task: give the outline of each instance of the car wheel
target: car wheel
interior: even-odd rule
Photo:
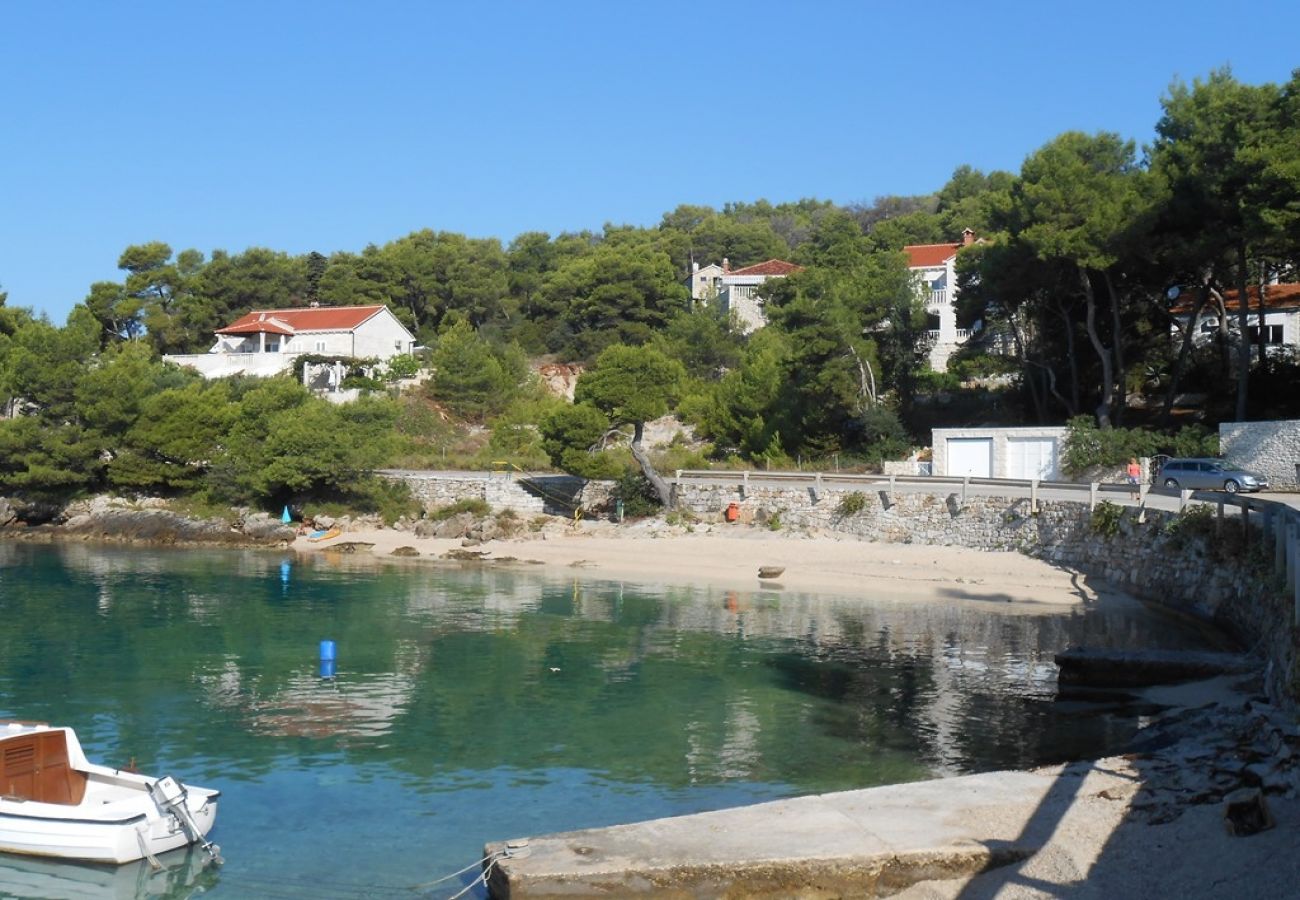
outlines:
[[[1224,482],[1224,490],[1230,494],[1234,494],[1238,492],[1240,488],[1240,486],[1237,481],[1230,479]]]
[[[1177,480],[1173,478],[1166,478],[1164,481],[1164,486],[1167,487],[1177,489],[1179,488],[1179,484]]]

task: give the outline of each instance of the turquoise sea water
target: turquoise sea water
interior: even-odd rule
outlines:
[[[791,796],[1103,754],[1133,733],[1133,717],[1056,701],[1052,653],[1071,643],[1111,646],[1202,646],[1198,634],[1134,602],[1115,600],[1082,609],[1028,615],[988,604],[894,602],[886,585],[863,584],[860,596],[838,598],[556,577],[531,568],[460,568],[253,553],[0,544],[0,716],[72,725],[92,760],[180,778],[224,792],[214,834],[228,862],[220,871],[192,872],[183,853],[159,876],[142,866],[107,871],[0,857],[0,896],[185,897],[199,887],[218,897],[448,897],[472,876],[428,888],[420,885],[476,861],[486,841],[681,814]],[[318,645],[327,638],[338,648],[333,677],[322,677]]]

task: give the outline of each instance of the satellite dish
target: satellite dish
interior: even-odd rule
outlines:
[[[1181,288],[1177,285],[1168,287],[1165,293],[1168,300],[1172,301],[1177,300],[1181,293]]]

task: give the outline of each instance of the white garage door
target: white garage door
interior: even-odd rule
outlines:
[[[947,441],[947,475],[955,476],[991,477],[992,469],[992,438],[971,438],[951,439]]]
[[[1057,443],[1055,438],[1007,438],[1007,469],[1006,478],[1051,480],[1058,477],[1057,464]]]

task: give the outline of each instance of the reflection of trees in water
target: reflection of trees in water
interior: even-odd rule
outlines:
[[[1127,645],[1144,640],[1153,625],[1131,609],[1036,615],[1004,615],[962,602],[874,604],[768,592],[723,591],[705,586],[638,589],[618,582],[544,578],[524,569],[410,567],[314,558],[309,565],[261,553],[159,552],[79,546],[9,551],[0,632],[0,712],[74,724],[90,749],[107,747],[149,766],[151,754],[204,758],[233,778],[264,774],[283,754],[340,753],[356,765],[391,765],[426,790],[490,767],[532,772],[580,767],[609,780],[681,786],[735,781],[786,781],[813,790],[923,777],[928,769],[965,770],[1034,762],[1058,749],[1061,719],[1052,713],[1054,651],[1072,642]],[[327,637],[338,642],[338,677],[324,682],[317,675],[317,642]],[[1080,726],[1089,740],[1104,736],[1106,721]]]

